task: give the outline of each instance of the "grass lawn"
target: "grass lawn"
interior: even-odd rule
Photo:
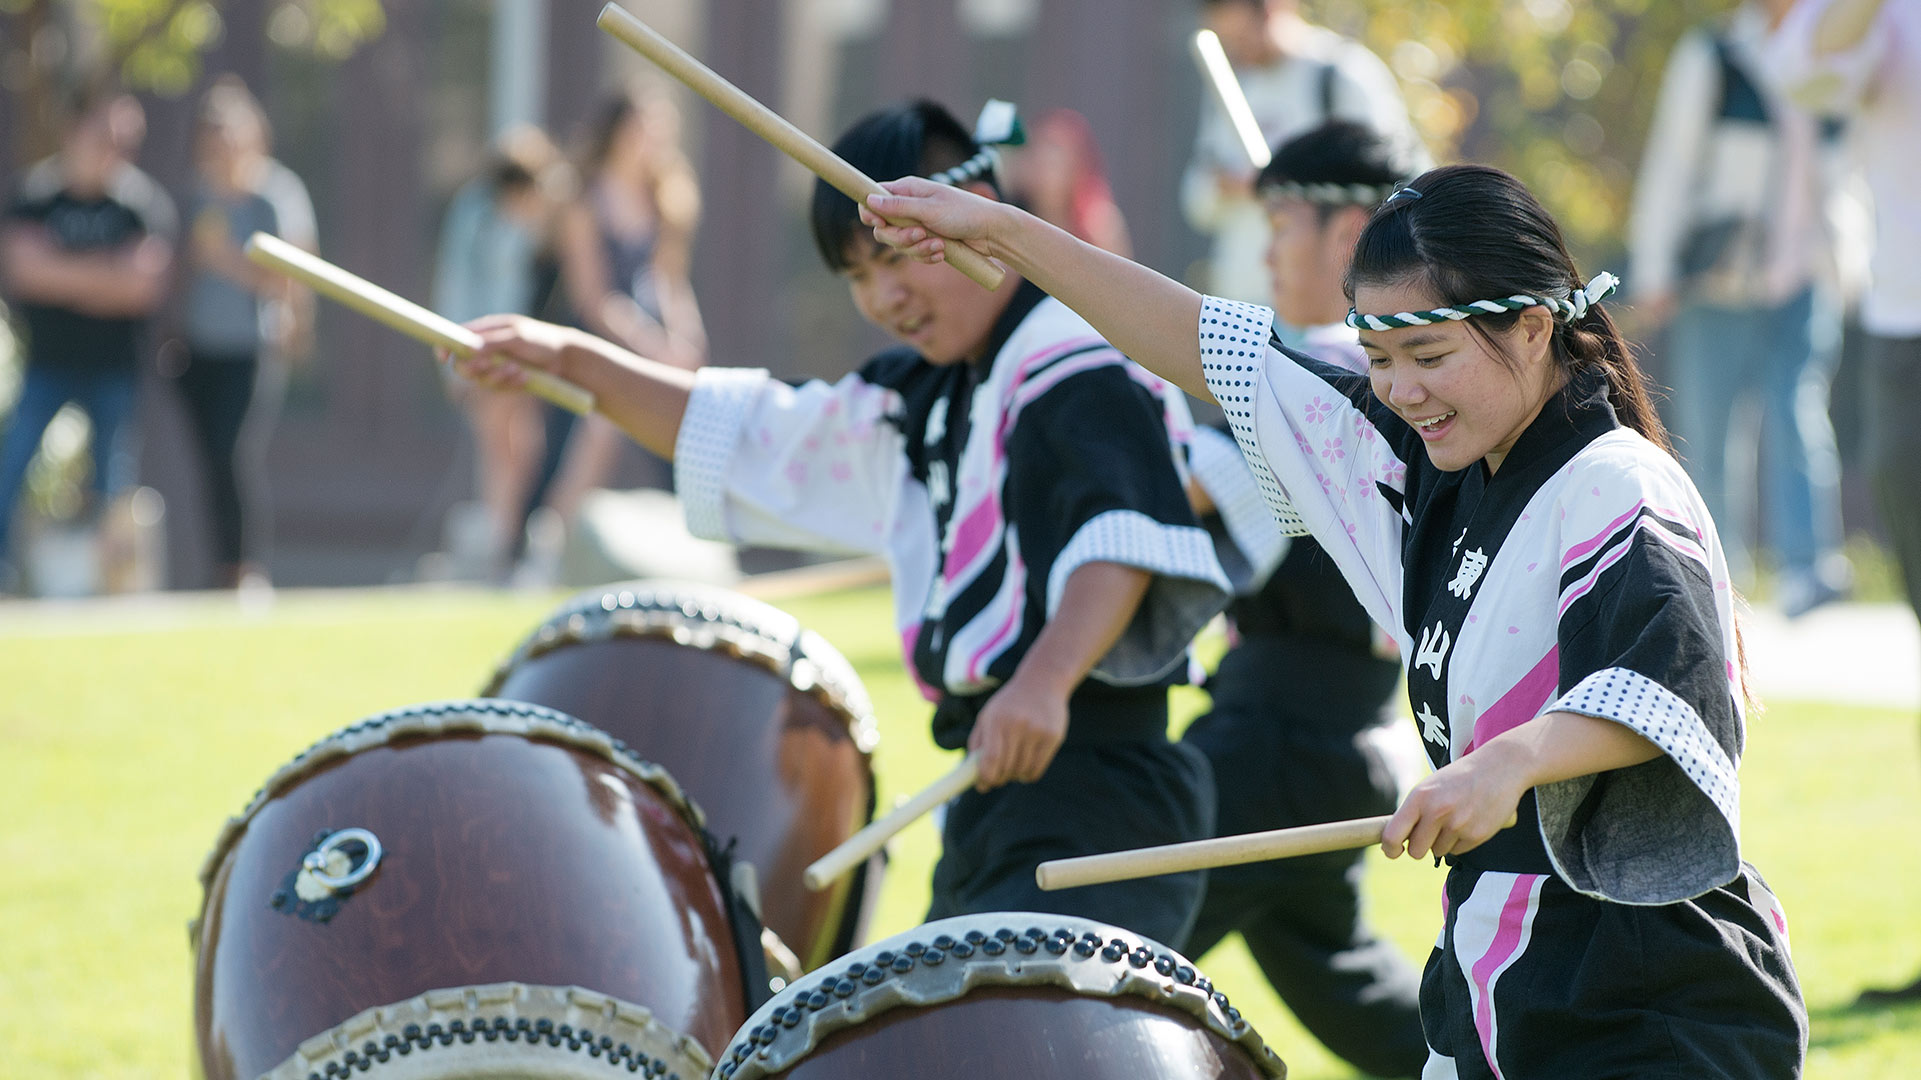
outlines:
[[[0,618],[0,909],[0,1074],[10,1078],[183,1077],[191,1055],[190,962],[184,926],[200,903],[195,873],[218,829],[269,773],[312,740],[371,712],[473,692],[512,645],[558,601],[555,597],[394,592],[284,597],[268,615],[243,616],[227,600],[176,604],[103,622],[60,613]],[[1847,1006],[1861,986],[1905,981],[1921,968],[1921,855],[1907,839],[1921,806],[1915,718],[1886,711],[1779,702],[1751,723],[1744,803],[1746,848],[1785,902],[1814,1025],[1809,1077],[1903,1080],[1921,1075],[1921,1009],[1857,1012]],[[870,589],[782,603],[850,655],[882,713],[882,803],[918,788],[952,764],[926,736],[925,710],[899,668],[883,591]],[[1201,964],[1287,1060],[1297,1080],[1352,1075],[1300,1031],[1232,937]],[[1439,873],[1428,864],[1378,862],[1369,881],[1374,918],[1414,957],[1423,957],[1437,930]],[[919,923],[937,842],[925,822],[898,839],[876,930],[885,935]],[[1185,719],[1205,703],[1199,692],[1182,690],[1176,708]]]

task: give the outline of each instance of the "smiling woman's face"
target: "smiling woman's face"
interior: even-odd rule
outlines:
[[[1444,321],[1434,325],[1375,331],[1363,328],[1359,334],[1369,362],[1369,376],[1374,394],[1417,430],[1435,467],[1453,472],[1486,458],[1491,472],[1498,469],[1515,442],[1563,381],[1551,354],[1552,320],[1543,307],[1524,310],[1514,328],[1491,335],[1508,356],[1497,355],[1487,336],[1470,329],[1465,322]],[[1358,311],[1377,314],[1428,310],[1442,305],[1423,283],[1357,286],[1354,306]]]

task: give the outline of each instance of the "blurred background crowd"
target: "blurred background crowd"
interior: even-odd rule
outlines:
[[[632,537],[671,547],[670,472],[598,420],[452,384],[409,341],[254,270],[237,246],[254,229],[275,233],[458,320],[505,309],[572,323],[672,363],[765,366],[787,377],[838,374],[877,344],[814,261],[802,212],[812,178],[725,118],[657,81],[592,26],[599,0],[0,0],[1,291],[12,326],[0,353],[0,594],[60,595],[136,589],[371,584],[428,578],[547,584],[649,571]],[[1871,33],[1856,71],[1797,69],[1816,30],[1793,0],[1196,0],[631,0],[628,7],[805,129],[828,137],[861,112],[906,96],[930,96],[967,115],[989,97],[1020,105],[1028,140],[1008,151],[1011,186],[1024,205],[1080,235],[1218,293],[1271,303],[1267,225],[1246,160],[1186,53],[1197,25],[1217,29],[1271,145],[1335,117],[1394,133],[1430,161],[1486,161],[1519,174],[1557,214],[1587,268],[1622,272],[1630,317],[1691,471],[1708,499],[1745,586],[1793,616],[1848,593],[1890,535],[1914,557],[1913,468],[1889,424],[1921,357],[1880,346],[1921,336],[1906,253],[1873,238],[1917,214],[1912,188],[1873,180],[1900,167],[1891,136],[1921,105],[1889,106],[1920,52]],[[1801,0],[1897,23],[1909,0]],[[724,577],[734,558],[686,542],[682,556]]]

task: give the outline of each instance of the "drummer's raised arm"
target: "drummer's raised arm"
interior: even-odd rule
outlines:
[[[947,242],[962,241],[1001,261],[1085,318],[1104,338],[1136,362],[1200,398],[1211,400],[1203,375],[1198,342],[1201,295],[1148,268],[1088,244],[1014,206],[926,180],[909,178],[882,184],[891,194],[870,196],[862,215],[879,240],[926,262],[940,261]],[[901,223],[898,227],[882,223],[881,218]]]

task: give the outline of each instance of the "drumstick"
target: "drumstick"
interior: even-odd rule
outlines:
[[[974,785],[979,775],[978,753],[969,753],[962,763],[886,815],[868,825],[806,868],[802,880],[809,889],[819,892],[881,849],[889,839],[928,812]]]
[[[641,54],[848,197],[863,205],[870,194],[886,194],[879,184],[801,130],[716,73],[623,8],[610,1],[596,20],[600,28]],[[1005,272],[983,254],[962,243],[948,241],[945,252],[946,261],[975,282],[991,290],[999,287]]]
[[[1036,880],[1041,890],[1052,891],[1159,875],[1215,868],[1362,848],[1380,842],[1390,817],[1386,815],[1230,836],[1044,862],[1036,868]],[[1511,827],[1518,820],[1512,815],[1503,827]]]
[[[245,244],[245,255],[256,264],[291,277],[338,302],[419,341],[454,353],[471,354],[481,346],[481,338],[473,331],[267,233],[255,232]],[[548,372],[523,367],[526,390],[582,416],[593,412],[594,397],[587,391]]]
[[[1254,169],[1258,171],[1265,168],[1271,160],[1271,152],[1218,37],[1212,30],[1202,29],[1196,33],[1192,41],[1192,49],[1203,76],[1213,90]]]

